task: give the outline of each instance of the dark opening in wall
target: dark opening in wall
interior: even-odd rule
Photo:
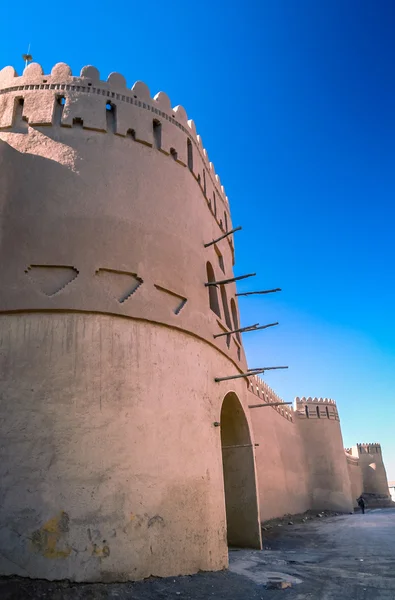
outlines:
[[[83,127],[83,119],[78,117],[74,118],[73,119],[73,126],[82,127]]]
[[[116,106],[110,102],[109,101],[106,105],[106,113],[107,131],[110,132],[115,132],[116,126],[115,118],[116,116]]]
[[[328,420],[329,418],[329,410],[327,406],[325,407],[326,409],[326,413]]]
[[[66,103],[66,101],[65,97],[60,95],[56,97],[56,99],[54,117],[55,124],[61,125],[63,110]]]
[[[63,112],[66,101],[64,96],[57,96],[56,99],[54,114],[54,118],[55,124],[60,125],[61,125],[62,121]]]
[[[170,148],[170,154],[175,161],[179,160],[178,159],[178,154],[176,150],[174,148]]]
[[[157,149],[161,149],[162,131],[162,126],[160,122],[156,119],[154,119],[153,122],[153,129],[154,147]]]
[[[135,130],[131,129],[128,129],[126,135],[128,137],[132,138],[134,141],[136,138],[136,134]]]
[[[28,131],[28,124],[27,119],[24,115],[23,117],[24,101],[23,97],[15,99],[14,118],[14,126],[15,130],[19,133],[24,133]]]
[[[316,411],[318,419],[319,418],[321,418],[320,411],[320,410],[319,406],[316,406]]]
[[[231,307],[232,317],[233,321],[234,329],[239,329],[239,324],[236,304],[234,299],[232,298],[230,303]],[[240,332],[238,332],[235,334],[238,341],[241,342]]]
[[[187,140],[187,160],[188,168],[191,170],[189,171],[193,171],[193,150],[191,141],[188,137]]]
[[[221,253],[216,245],[214,245],[214,248],[218,258],[218,262],[219,266],[223,273],[225,273],[224,259]]]
[[[204,194],[206,197],[206,176],[205,169],[203,169],[203,188]]]
[[[213,192],[213,208],[214,214],[216,217],[217,213],[216,198],[215,192]]]
[[[225,321],[227,326],[231,331],[232,327],[232,324],[230,316],[227,298],[227,295],[225,285],[221,285],[220,287],[221,293],[221,297],[223,306]]]
[[[208,286],[209,296],[209,302],[210,308],[219,318],[221,315],[218,298],[218,292],[216,286]],[[206,266],[207,278],[207,282],[215,282],[215,276],[213,268],[210,262],[207,262]]]
[[[228,230],[228,224],[227,215],[225,211],[224,213],[224,217],[225,229],[226,233]]]
[[[305,405],[305,414],[308,419],[309,417],[309,410],[307,405]]]

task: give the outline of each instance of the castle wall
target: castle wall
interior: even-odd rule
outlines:
[[[352,510],[351,488],[339,419],[335,403],[329,400],[296,398],[296,405],[298,416],[298,428],[304,441],[307,458],[307,468],[310,480],[309,484],[311,503],[311,508],[319,510],[326,509],[331,510],[348,511]]]
[[[220,419],[222,400],[230,389],[243,398],[245,381],[215,383],[213,377],[229,368],[228,361],[202,341],[162,326],[104,315],[32,313],[0,316],[0,360],[2,444],[0,475],[2,480],[0,521],[1,573],[52,579],[95,580],[121,580],[220,569],[227,565],[226,527],[220,429],[212,424]],[[249,518],[258,520],[256,508],[249,504]],[[251,485],[251,471],[244,469],[245,485]]]
[[[217,308],[210,303],[207,262],[215,279],[233,277],[234,252],[232,236],[205,249],[204,244],[222,235],[231,225],[227,198],[193,125],[182,107],[172,108],[165,93],[151,98],[147,87],[140,81],[129,91],[122,76],[113,74],[103,83],[93,67],[84,68],[81,77],[72,77],[67,65],[56,65],[49,76],[44,76],[40,66],[31,64],[20,78],[9,67],[0,72],[0,274],[3,292],[0,296],[0,392],[2,397],[0,474],[5,482],[1,492],[0,531],[0,573],[52,579],[115,580],[182,574],[223,568],[227,563],[226,516],[220,428],[222,401],[230,390],[237,395],[249,422],[246,379],[216,383],[215,378],[236,374],[247,368],[243,349],[237,335],[213,336],[233,330],[231,300],[238,311],[235,284],[226,285],[226,294],[219,295]],[[244,481],[248,493],[238,503],[249,510],[248,541],[253,547],[261,546],[252,435]]]
[[[371,494],[389,497],[388,483],[386,471],[384,466],[380,444],[375,443],[373,444],[357,444],[356,449],[359,455],[359,462],[361,467],[363,482],[363,488],[364,494]]]
[[[256,408],[250,410],[251,419],[256,443],[260,445],[255,448],[257,471],[261,520],[266,520],[286,514],[293,514],[303,512],[310,508],[309,482],[309,476],[307,468],[307,460],[304,443],[291,409],[285,406]],[[254,394],[249,393],[248,405],[277,402],[281,400],[274,393],[260,378],[251,378],[250,390],[254,389]]]
[[[358,456],[351,455],[347,452],[346,455],[347,465],[351,488],[351,496],[354,508],[358,506],[357,500],[363,492],[363,477],[361,468]]]

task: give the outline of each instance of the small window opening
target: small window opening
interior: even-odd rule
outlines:
[[[210,308],[219,318],[221,315],[218,298],[218,292],[216,286],[208,286],[209,298],[209,302]],[[210,262],[207,262],[206,266],[207,278],[207,282],[215,282],[215,276],[213,268]]]
[[[170,148],[170,154],[175,161],[179,160],[178,159],[178,154],[176,150],[174,148]]]
[[[309,417],[309,410],[307,405],[305,405],[305,414],[308,419]]]
[[[206,197],[206,173],[204,168],[203,170],[203,188],[204,194]]]
[[[224,217],[225,227],[225,231],[228,232],[228,224],[227,215],[225,211],[224,213]]]
[[[219,266],[223,273],[225,273],[224,259],[221,253],[216,245],[214,245],[214,248],[218,258],[218,262]]]
[[[319,406],[316,406],[316,411],[318,419],[319,418],[321,417],[320,413],[320,409]]]
[[[116,110],[116,106],[110,102],[107,102],[106,107],[107,132],[108,131],[116,132],[115,131],[115,122]]]
[[[217,213],[216,198],[215,192],[213,192],[213,208],[214,214],[216,217]]]
[[[82,127],[83,127],[83,122],[82,118],[76,117],[77,118],[73,118],[73,126]]]
[[[128,129],[126,135],[128,137],[132,138],[134,141],[136,138],[136,133],[134,129]]]
[[[28,125],[26,116],[23,115],[24,103],[24,98],[18,98],[16,102],[14,116],[14,124],[16,132],[23,133],[28,131]]]
[[[62,120],[63,111],[66,101],[65,97],[63,96],[58,96],[56,97],[55,110],[55,115],[54,117],[55,123],[60,125]]]
[[[190,171],[193,171],[193,150],[191,141],[188,137],[187,139],[187,161],[188,167]]]
[[[162,126],[161,124],[157,119],[153,120],[153,129],[154,147],[157,149],[161,149],[162,135]]]
[[[230,303],[231,307],[232,316],[234,328],[235,330],[239,329],[239,322],[238,317],[236,304],[234,299],[232,298]],[[241,342],[240,333],[241,332],[238,332],[235,334],[238,341]]]
[[[232,324],[229,311],[226,289],[224,284],[223,283],[220,287],[222,303],[223,307],[225,320],[227,326],[231,331],[232,327]]]
[[[330,418],[329,415],[329,410],[327,406],[325,407],[326,409],[326,413],[328,420]]]

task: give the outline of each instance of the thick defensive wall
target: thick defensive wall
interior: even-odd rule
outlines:
[[[67,65],[57,64],[47,76],[38,64],[30,64],[20,78],[10,66],[0,72],[0,164],[2,183],[0,191],[1,253],[0,339],[1,413],[0,573],[52,579],[93,580],[125,580],[219,569],[227,565],[227,528],[237,542],[261,547],[253,446],[245,410],[246,380],[216,383],[214,379],[247,368],[239,336],[213,336],[238,327],[238,312],[234,285],[206,288],[205,282],[233,277],[234,252],[232,235],[207,249],[204,245],[232,228],[227,198],[194,126],[181,106],[173,109],[167,96],[160,92],[154,99],[141,81],[128,90],[123,77],[113,73],[105,83],[95,68],[86,66],[79,77],[73,77]],[[248,470],[241,473],[240,464],[222,462],[221,446],[246,445]],[[222,412],[224,399],[238,409]],[[226,525],[224,485],[227,493],[228,529]]]

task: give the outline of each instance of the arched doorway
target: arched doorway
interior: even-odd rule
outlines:
[[[228,545],[238,547],[261,548],[261,535],[259,519],[253,449],[248,424],[242,407],[235,393],[231,392],[225,396],[222,406],[220,423],[221,427],[221,439],[225,497]]]

